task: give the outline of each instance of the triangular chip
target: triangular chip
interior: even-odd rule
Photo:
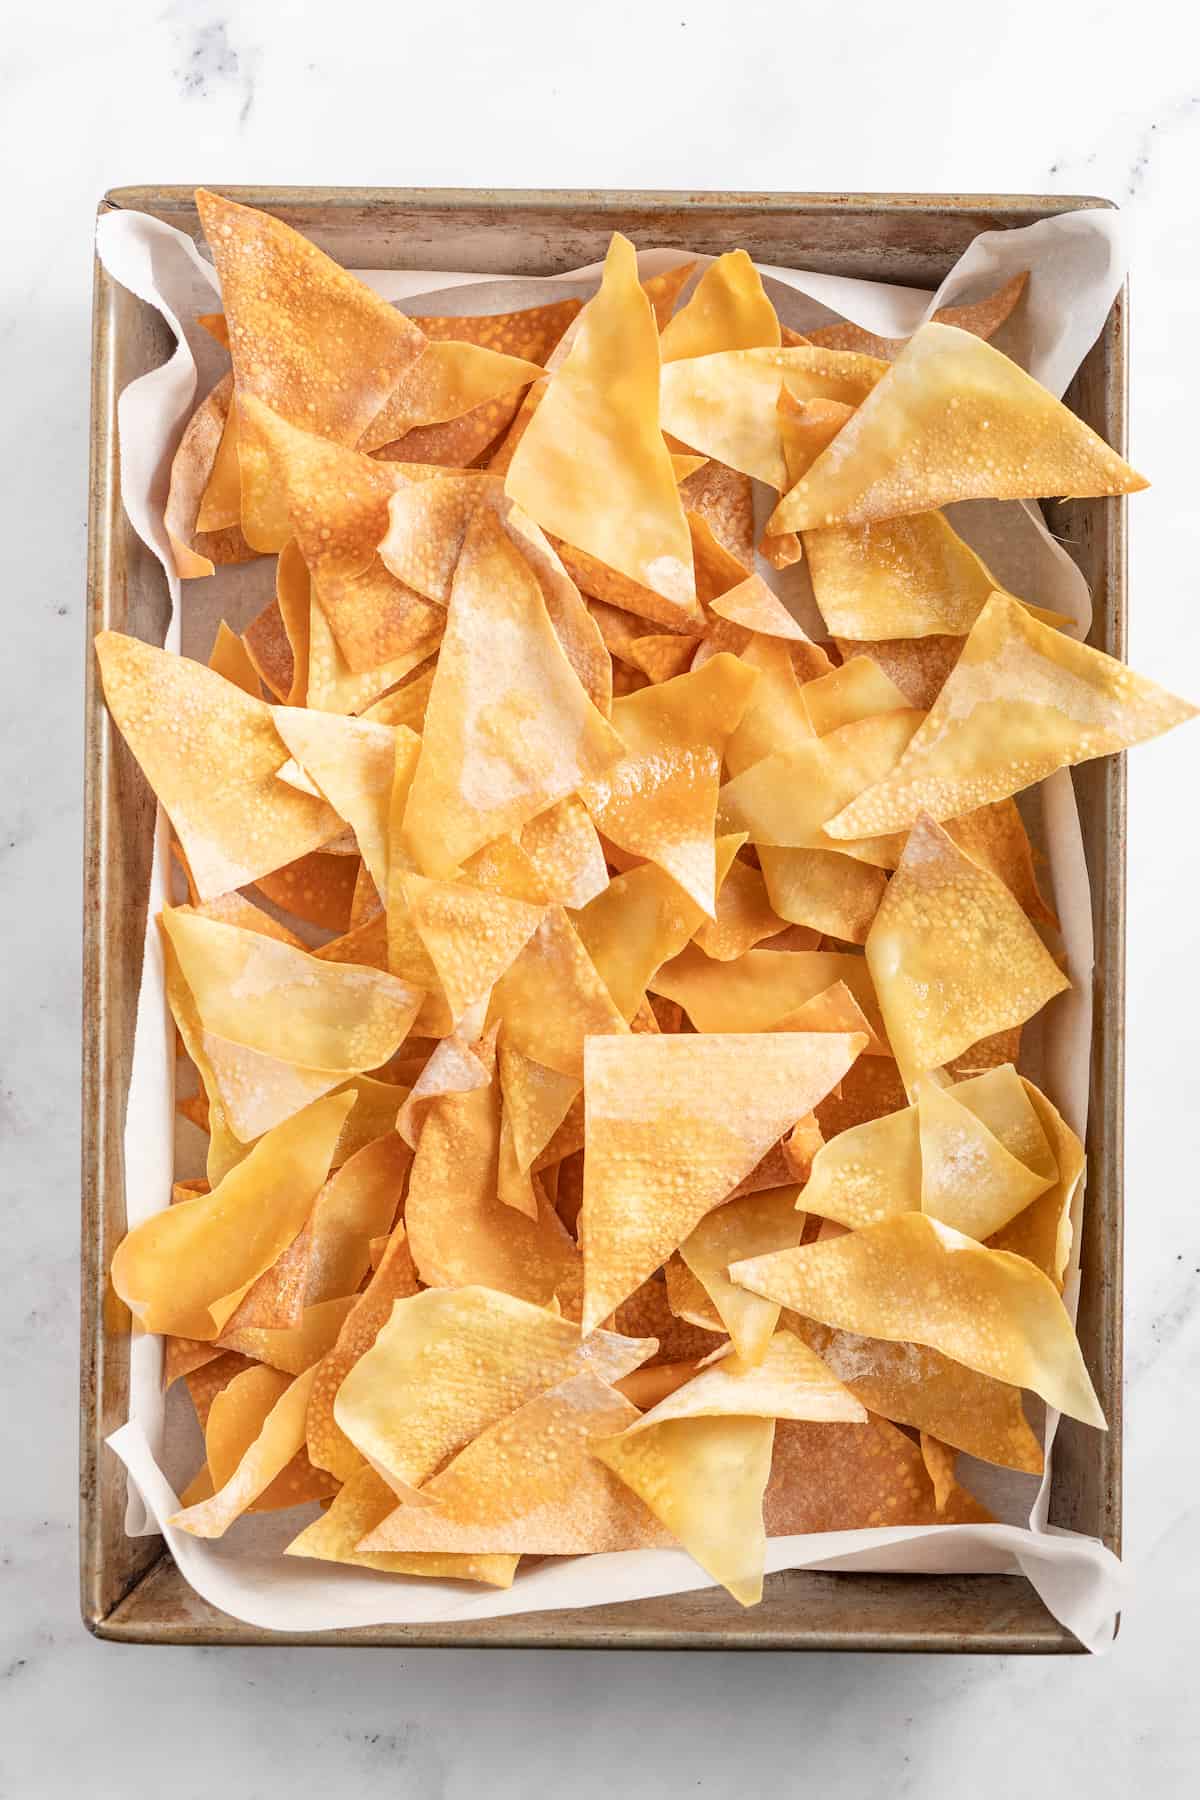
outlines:
[[[530,1169],[561,1124],[579,1092],[579,1082],[574,1078],[550,1069],[526,1056],[509,1044],[502,1033],[498,1050],[498,1063],[505,1118],[511,1130],[517,1165],[522,1172]]]
[[[861,656],[868,656],[877,663],[904,694],[910,705],[925,710],[930,709],[959,656],[965,639],[956,635],[940,634],[916,639],[869,639],[861,642],[835,635],[834,643],[845,664]]]
[[[724,869],[719,866],[723,848],[740,847],[744,834],[736,833],[718,839],[718,894],[715,920],[703,922],[695,934],[695,941],[707,956],[720,961],[735,960],[763,939],[773,937],[786,928],[787,922],[777,915],[771,905],[760,869],[733,856]],[[815,932],[810,940],[813,947],[820,941]]]
[[[203,1076],[207,1092],[218,1094],[225,1122],[241,1144],[249,1143],[339,1085],[346,1072],[300,1067],[289,1060],[273,1056],[202,1029],[199,1040],[203,1055]]]
[[[740,723],[725,745],[725,763],[730,774],[735,777],[767,756],[811,739],[814,733],[792,657],[792,648],[788,642],[756,634],[739,654],[741,662],[756,672],[757,678]],[[821,673],[832,667],[824,653],[812,645],[813,656],[819,659]]]
[[[234,889],[317,848],[338,830],[335,813],[327,806],[274,779],[288,754],[273,725],[270,709],[203,665],[107,630],[95,639],[108,709],[176,829],[202,900]]]
[[[199,524],[201,506],[218,460],[227,456],[226,446],[233,389],[233,372],[228,372],[203,400],[188,422],[172,462],[169,488],[163,519],[179,579],[204,578],[214,573],[214,566],[249,561],[254,555],[235,521],[223,528],[201,531]]]
[[[828,1422],[865,1422],[866,1410],[797,1335],[786,1329],[772,1334],[761,1357],[753,1361],[743,1358],[732,1345],[710,1358],[694,1377],[628,1427],[631,1436],[672,1419],[727,1416],[804,1419]]]
[[[676,881],[654,863],[643,863],[618,876],[573,919],[576,931],[621,1014],[631,1021],[642,1001],[647,986],[659,968],[683,949],[705,917]]]
[[[572,1555],[664,1546],[672,1541],[650,1513],[588,1448],[592,1439],[621,1433],[639,1420],[636,1407],[586,1370],[529,1401],[510,1416],[487,1428],[421,1491],[429,1505],[396,1507],[364,1542],[373,1550],[513,1551],[543,1555]]]
[[[261,687],[258,674],[242,640],[223,619],[219,623],[208,665],[215,672],[255,699],[261,698]]]
[[[348,1314],[355,1306],[355,1295],[343,1295],[306,1307],[296,1325],[288,1327],[236,1326],[236,1315],[223,1329],[219,1342],[223,1348],[241,1352],[274,1369],[293,1376],[303,1372],[322,1360],[334,1345]]]
[[[429,954],[456,1021],[471,1002],[486,995],[513,961],[542,921],[542,907],[460,883],[432,881],[411,873],[403,879],[410,920]]]
[[[288,421],[342,444],[353,445],[425,346],[424,336],[408,319],[280,220],[198,189],[196,201],[220,280],[237,394],[256,396]],[[265,460],[249,457],[241,441],[243,531],[256,550],[278,551],[291,535],[282,495]]]
[[[934,705],[897,766],[875,787],[862,794],[829,824],[830,836],[839,839],[905,829],[923,811],[938,819],[954,818],[1026,788],[1058,769],[1118,751],[1153,737],[1196,715],[1196,710],[1116,660],[1036,620],[1012,597],[996,592],[982,611]]]
[[[1000,287],[976,302],[939,308],[932,316],[936,322],[952,325],[986,339],[990,339],[1014,310],[1028,283],[1030,273],[1026,270],[1018,273]],[[808,341],[827,347],[862,350],[886,360],[894,360],[909,339],[880,336],[848,321],[813,329],[808,334]]]
[[[398,1491],[419,1487],[442,1463],[485,1429],[539,1393],[583,1369],[610,1383],[629,1373],[653,1353],[654,1340],[628,1339],[603,1330],[584,1339],[578,1326],[545,1309],[484,1288],[432,1289],[397,1303],[373,1345],[344,1378],[335,1402],[336,1423]]]
[[[997,499],[1125,494],[1148,485],[1115,451],[1019,366],[983,340],[956,327],[930,322],[919,328],[890,369],[832,443],[776,508],[767,529],[778,532],[873,521],[936,508],[950,501],[984,497]],[[664,408],[664,425],[676,430]]]
[[[335,1397],[347,1373],[372,1345],[391,1314],[395,1301],[416,1295],[420,1288],[403,1223],[393,1228],[382,1256],[366,1288],[341,1325],[335,1342],[317,1365],[307,1413],[306,1440],[310,1461],[346,1482],[363,1463],[362,1456],[337,1425],[334,1416]]]
[[[924,816],[912,828],[902,860],[885,893],[867,939],[866,957],[892,1048],[907,1086],[921,1073],[939,1068],[983,1037],[1025,1021],[1070,984],[1003,882],[962,853],[943,829]]]
[[[428,342],[357,442],[364,452],[392,443],[415,429],[456,419],[475,408],[525,388],[544,373],[539,365],[496,349],[460,340],[445,339]],[[497,425],[493,438],[502,427]]]
[[[1040,1176],[1012,1154],[976,1115],[956,1097],[955,1089],[944,1089],[928,1076],[918,1083],[918,1111],[922,1175],[920,1210],[979,1242],[991,1237],[1051,1186],[1058,1169]]]
[[[488,1019],[502,1020],[508,1045],[558,1073],[577,1080],[581,1076],[584,1039],[602,1034],[627,1034],[627,1023],[562,908],[549,907],[520,954],[495,985]]]
[[[718,964],[691,945],[656,974],[649,984],[655,992],[681,1003],[698,1033],[769,1031],[838,981],[845,983],[879,1039],[884,1033],[867,960],[850,952],[790,951],[756,948],[731,961]]]
[[[368,1245],[373,1238],[388,1234],[400,1207],[413,1152],[396,1131],[391,1130],[347,1159],[325,1185],[313,1210],[305,1296],[308,1306],[336,1297],[355,1294],[370,1266]]]
[[[607,768],[620,752],[620,740],[589,699],[558,643],[535,577],[490,510],[481,509],[469,529],[458,564],[443,640],[426,714],[422,746],[404,818],[404,833],[423,873],[442,878],[452,874],[467,856],[503,833],[518,828]]]
[[[730,1278],[812,1319],[868,1336],[927,1345],[981,1373],[1032,1390],[1061,1411],[1103,1429],[1105,1423],[1068,1316],[1052,1282],[1024,1258],[984,1248],[950,1228],[919,1213],[907,1213],[827,1241],[732,1265]]]
[[[114,1255],[111,1274],[114,1289],[144,1328],[212,1342],[250,1286],[300,1232],[327,1173],[337,1137],[354,1101],[351,1093],[323,1098],[261,1139],[212,1191],[155,1213],[127,1234]],[[210,1310],[221,1301],[220,1318]]]
[[[998,585],[980,558],[954,530],[941,512],[931,510],[869,524],[838,526],[804,533],[804,548],[817,604],[830,633],[857,639],[920,638],[933,634],[965,635]]]
[[[379,1525],[395,1507],[396,1495],[369,1465],[358,1467],[338,1493],[331,1506],[285,1547],[285,1554],[362,1567],[380,1572],[442,1580],[472,1580],[503,1589],[510,1586],[519,1558],[513,1555],[430,1553],[376,1553],[359,1551],[356,1545]]]
[[[783,921],[812,928],[847,943],[864,944],[888,881],[883,869],[840,853],[826,849],[772,847],[764,845],[758,848],[759,862],[767,895],[773,910]]]
[[[733,1284],[725,1273],[731,1262],[800,1244],[806,1215],[796,1209],[801,1190],[792,1185],[751,1194],[722,1204],[706,1215],[679,1247],[682,1259],[705,1288],[730,1335],[738,1355],[749,1365],[762,1360],[779,1320],[779,1306]]]
[[[727,350],[665,364],[661,378],[661,428],[691,448],[783,492],[789,485],[777,400],[782,382],[798,400],[822,398],[857,406],[886,371],[888,365],[868,356],[809,348],[767,348]]]
[[[342,819],[353,830],[365,864],[380,894],[388,892],[388,817],[395,757],[395,731],[404,729],[302,708],[279,707],[271,709],[274,723],[288,749]]]
[[[392,1055],[406,1036],[420,1006],[421,994],[395,977],[374,969],[326,961],[260,934],[205,918],[187,907],[165,909],[161,917],[206,1031],[306,1069],[351,1071],[376,1068]]]
[[[265,1416],[261,1428],[221,1487],[209,1498],[172,1515],[171,1525],[203,1538],[218,1538],[269,1488],[303,1447],[305,1414],[313,1376],[311,1369],[288,1383]],[[257,1378],[252,1370],[239,1379]]]
[[[593,1441],[592,1451],[638,1496],[696,1561],[744,1607],[761,1600],[766,1545],[761,1506],[770,1470],[775,1421],[750,1417],[673,1419],[648,1431]]]
[[[804,702],[816,736],[824,737],[848,726],[865,721],[875,715],[903,712],[909,704],[904,694],[877,662],[867,656],[853,658],[825,674],[805,682],[802,690]]]
[[[661,333],[662,363],[729,350],[779,345],[781,331],[775,310],[765,293],[758,272],[745,250],[737,249],[720,255],[704,272],[686,304],[668,320]]]
[[[805,1210],[854,1229],[900,1214],[921,1209],[922,1163],[917,1114],[911,1107],[848,1128],[826,1142],[814,1157],[810,1175],[802,1194]]]
[[[991,1516],[967,1491],[956,1485],[940,1512],[918,1445],[883,1419],[872,1418],[864,1425],[823,1425],[782,1420],[777,1427],[771,1478],[764,1496],[763,1511],[767,1536],[918,1525],[990,1522]]]
[[[788,1034],[772,1037],[690,1035],[590,1039],[585,1048],[586,1151],[581,1237],[585,1254],[585,1326],[589,1329],[604,1318],[679,1246],[707,1212],[736,1187],[767,1150],[829,1091],[863,1048],[861,1034]]]
[[[697,612],[690,540],[670,458],[658,422],[659,347],[651,311],[638,284],[633,246],[619,234],[613,234],[601,288],[580,317],[571,350],[551,380],[514,453],[505,478],[506,491],[543,528],[669,604],[683,619]]]
[[[1072,1243],[1071,1205],[1086,1163],[1082,1143],[1044,1094],[1023,1077],[1020,1083],[1036,1115],[1056,1165],[1053,1185],[991,1239],[991,1246],[1026,1257],[1062,1290]],[[970,1105],[1003,1137],[1003,1128],[979,1103],[979,1089],[1006,1071],[996,1070],[958,1086],[952,1091]],[[1006,1145],[1031,1167],[1040,1167],[1028,1150],[1005,1137]]]
[[[946,830],[962,850],[978,863],[1000,877],[1029,917],[1036,923],[1058,927],[1058,919],[1040,891],[1034,864],[1034,852],[1017,803],[1008,798],[984,805],[958,818],[946,821]]]
[[[711,609],[721,618],[767,636],[800,642],[806,641],[806,634],[760,576],[753,575],[710,601]]]
[[[604,890],[608,879],[602,844],[580,797],[571,794],[531,820],[522,828],[519,846],[529,860],[546,900],[572,909],[584,907]]]
[[[583,798],[601,832],[626,852],[655,862],[674,878],[706,915],[715,916],[715,857],[714,826],[722,754],[729,735],[738,725],[756,678],[736,658],[722,654],[694,674],[685,675],[614,702],[613,723],[624,744],[624,754],[604,776],[583,786]]]

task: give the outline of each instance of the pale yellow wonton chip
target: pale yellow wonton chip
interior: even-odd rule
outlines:
[[[395,1493],[368,1464],[351,1474],[329,1508],[286,1546],[284,1554],[352,1565],[386,1573],[446,1580],[471,1580],[499,1588],[510,1588],[519,1558],[515,1555],[463,1554],[420,1552],[362,1552],[356,1546],[385,1519],[397,1503]]]

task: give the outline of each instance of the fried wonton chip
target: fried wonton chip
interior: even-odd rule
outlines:
[[[746,831],[757,845],[844,851],[874,865],[893,867],[898,853],[892,839],[861,833],[855,841],[834,840],[825,828],[851,801],[893,771],[923,719],[915,709],[904,708],[859,719],[827,734],[771,754],[736,776],[721,789],[717,823],[723,831]]]
[[[786,1329],[775,1332],[768,1340],[763,1356],[754,1361],[743,1358],[732,1345],[714,1355],[692,1379],[627,1428],[631,1436],[672,1419],[702,1417],[737,1416],[818,1420],[826,1422],[866,1422],[866,1410],[797,1335]]]
[[[1148,485],[1114,450],[1015,363],[978,337],[954,327],[930,322],[921,326],[828,449],[786,495],[767,524],[772,533],[863,523],[936,508],[950,501],[984,497],[997,499],[1125,494]],[[664,405],[664,426],[679,430]],[[707,445],[679,432],[698,450],[707,451]]]
[[[440,646],[441,626],[425,640],[393,660],[360,674],[354,674],[344,659],[321,606],[314,597],[309,611],[307,706],[325,711],[346,714],[361,713],[426,661]]]
[[[255,885],[266,898],[287,913],[323,929],[341,933],[348,929],[350,908],[358,872],[354,859],[320,852],[313,852],[259,878]]]
[[[1105,1423],[1069,1319],[1053,1283],[1023,1257],[984,1248],[935,1220],[912,1211],[827,1241],[733,1264],[730,1278],[798,1312],[832,1326],[887,1340],[927,1344],[978,1372],[1033,1391],[1062,1412],[1104,1429]]]
[[[673,1313],[682,1320],[698,1328],[717,1334],[722,1333],[722,1320],[703,1285],[676,1252],[669,1257],[663,1267],[668,1302]]]
[[[601,288],[580,317],[571,349],[554,375],[515,450],[505,478],[506,491],[541,527],[662,601],[683,620],[697,613],[690,539],[670,457],[658,425],[659,346],[650,307],[638,285],[633,245],[615,233],[608,251]]]
[[[978,1373],[924,1345],[883,1340],[837,1330],[794,1313],[784,1314],[789,1328],[797,1332],[872,1413],[931,1433],[982,1460],[1036,1474],[1043,1472],[1042,1450],[1026,1419],[1019,1388]]]
[[[440,879],[452,875],[466,857],[503,833],[520,827],[600,773],[620,754],[620,739],[588,698],[558,642],[534,575],[490,511],[481,509],[470,528],[459,560],[444,636],[426,714],[422,746],[404,816],[404,833],[422,872]]]
[[[425,347],[425,336],[408,319],[278,219],[199,189],[196,201],[220,280],[237,396],[255,396],[288,421],[345,445],[353,445]],[[291,535],[282,494],[265,459],[249,456],[240,437],[243,530],[255,550],[278,551]]]
[[[412,1158],[411,1149],[393,1129],[348,1158],[323,1187],[313,1211],[305,1299],[309,1306],[336,1297],[355,1294],[370,1266],[369,1241],[389,1233],[401,1203]]]
[[[976,302],[940,308],[932,315],[936,322],[954,326],[989,340],[1014,310],[1028,283],[1029,271],[1021,271],[1000,287]],[[909,341],[905,338],[882,337],[848,321],[818,328],[808,333],[808,341],[827,347],[860,350],[892,361]]]
[[[219,624],[208,664],[212,670],[256,699],[261,698],[261,688],[258,674],[242,640],[222,618]]]
[[[194,1535],[209,1539],[222,1537],[231,1524],[263,1496],[304,1445],[304,1421],[312,1379],[311,1369],[290,1381],[267,1412],[260,1429],[222,1485],[209,1498],[174,1514],[169,1523]],[[239,1381],[260,1380],[255,1371],[248,1371]]]
[[[410,873],[403,878],[410,919],[430,955],[453,1016],[457,1020],[472,1002],[486,996],[528,941],[542,920],[543,908],[459,882],[436,882]]]
[[[211,1191],[156,1213],[129,1232],[114,1255],[111,1274],[114,1289],[144,1329],[213,1341],[250,1286],[301,1231],[328,1170],[336,1140],[354,1101],[351,1094],[324,1097],[262,1138]]]
[[[738,727],[725,746],[725,765],[734,778],[769,755],[812,739],[814,733],[788,643],[756,634],[739,654],[741,662],[756,672],[756,682]],[[820,661],[811,674],[825,673],[832,667],[827,656],[812,645],[813,656]]]
[[[247,653],[264,687],[278,699],[283,699],[296,688],[296,665],[290,637],[277,599],[268,603],[249,623],[242,634]]]
[[[806,634],[760,576],[752,575],[734,587],[715,597],[710,603],[713,611],[726,620],[767,636],[802,642],[806,641]]]
[[[973,862],[933,820],[923,815],[911,829],[905,852],[881,902],[866,942],[866,957],[891,1045],[907,1086],[922,1072],[937,1069],[985,1036],[1023,1022],[1070,985],[1003,881]]]
[[[687,303],[662,328],[660,349],[663,363],[725,351],[780,344],[780,326],[775,310],[765,293],[757,270],[745,251],[738,249],[719,256],[704,272]]]
[[[457,339],[441,339],[429,341],[358,440],[360,450],[371,451],[392,443],[418,428],[445,423],[527,387],[544,373],[540,365],[492,347]],[[491,434],[494,438],[503,427],[499,423]]]
[[[991,1522],[991,1515],[964,1489],[956,1484],[940,1510],[917,1443],[881,1418],[870,1418],[864,1426],[783,1421],[777,1426],[771,1477],[764,1496],[763,1510],[767,1536],[895,1526]]]
[[[540,1393],[584,1369],[610,1383],[631,1372],[653,1353],[654,1340],[628,1339],[603,1330],[584,1338],[577,1324],[501,1292],[471,1286],[454,1289],[432,1289],[397,1303],[374,1343],[343,1379],[334,1406],[336,1422],[351,1441],[401,1494],[418,1487],[448,1459],[488,1427]]]
[[[648,983],[659,968],[684,948],[705,916],[670,876],[653,863],[643,863],[612,879],[604,890],[573,919],[576,931],[621,1014],[631,1021],[641,1004]]]
[[[750,1417],[725,1417],[672,1419],[647,1431],[592,1441],[592,1451],[631,1489],[708,1574],[745,1607],[761,1600],[765,1547],[762,1501],[770,1471],[775,1421]]]
[[[640,1419],[636,1407],[586,1369],[529,1402],[486,1429],[421,1491],[427,1506],[399,1505],[363,1542],[374,1550],[510,1551],[546,1555],[571,1555],[664,1546],[672,1541],[650,1512],[590,1451],[591,1440],[622,1433]]]
[[[219,460],[228,460],[227,442],[234,379],[231,371],[221,379],[193,414],[184,431],[172,463],[169,490],[163,514],[177,575],[182,579],[201,578],[213,574],[215,565],[242,563],[255,555],[243,536],[236,516],[220,528],[200,529],[201,510]]]
[[[708,460],[681,484],[680,494],[687,513],[693,540],[693,556],[696,569],[698,598],[711,601],[715,593],[739,585],[738,579],[721,583],[715,590],[706,586],[697,523],[704,527],[704,544],[715,544],[724,554],[739,564],[743,579],[753,570],[755,553],[753,488],[750,477],[719,462]]]
[[[694,674],[682,676],[613,703],[613,723],[624,745],[624,753],[607,773],[583,786],[583,798],[600,831],[626,852],[658,863],[707,916],[715,917],[715,853],[714,826],[721,761],[726,741],[739,723],[756,677],[733,656],[721,655]]]
[[[206,1031],[306,1069],[352,1073],[382,1065],[404,1040],[419,1009],[422,995],[399,979],[375,969],[326,961],[260,934],[205,918],[187,907],[165,909],[161,917]]]
[[[692,1035],[591,1038],[585,1046],[586,1154],[581,1234],[585,1255],[585,1327],[589,1329],[609,1314],[679,1246],[711,1208],[728,1195],[774,1143],[830,1091],[864,1046],[861,1034],[782,1034],[770,1037]]]
[[[844,982],[869,1021],[877,1042],[867,1045],[867,1053],[882,1049],[883,1026],[866,959],[848,952],[751,950],[731,961],[718,964],[691,945],[653,977],[649,985],[658,993],[681,1003],[698,1033],[768,1032],[837,981]]]
[[[646,1362],[647,1369],[684,1362],[693,1365],[719,1347],[723,1339],[720,1334],[683,1319],[671,1306],[671,1294],[666,1282],[656,1274],[641,1284],[614,1312],[607,1326],[627,1336],[655,1338],[659,1348]]]
[[[324,1357],[336,1342],[339,1332],[355,1302],[355,1295],[344,1295],[307,1306],[296,1326],[279,1328],[226,1325],[219,1341],[223,1348],[239,1351],[274,1369],[295,1376],[310,1368]]]
[[[580,1091],[578,1079],[548,1068],[523,1054],[508,1043],[502,1031],[498,1051],[498,1062],[504,1116],[511,1131],[517,1166],[523,1173],[531,1168],[559,1128]]]
[[[765,938],[770,938],[786,928],[787,921],[779,917],[772,908],[761,871],[750,864],[728,856],[729,847],[738,848],[744,840],[743,834],[737,833],[718,839],[718,894],[715,920],[703,922],[695,934],[695,941],[707,956],[720,961],[734,960]],[[720,865],[723,846],[727,854],[727,866],[722,870]],[[819,940],[814,932],[812,940],[813,948]]]
[[[954,530],[941,512],[931,510],[868,524],[842,526],[804,532],[804,548],[817,604],[831,633],[856,639],[921,638],[934,634],[965,635],[998,585],[980,558]]]
[[[338,830],[332,809],[274,779],[288,755],[266,705],[198,663],[113,632],[103,632],[95,639],[106,700],[113,718],[169,816],[182,845],[201,898],[206,899],[238,887],[313,850]]]
[[[946,830],[962,850],[976,862],[1001,878],[1029,917],[1036,923],[1058,927],[1058,918],[1039,890],[1032,847],[1016,802],[1009,798],[984,805],[958,818],[946,821]]]
[[[335,1343],[317,1364],[306,1419],[306,1441],[309,1460],[346,1482],[363,1463],[363,1457],[341,1430],[334,1417],[334,1400],[347,1373],[368,1350],[391,1315],[394,1302],[414,1296],[420,1287],[403,1223],[393,1228],[382,1256],[361,1296],[341,1325]]]
[[[831,399],[857,407],[888,368],[872,357],[808,348],[765,348],[729,350],[665,364],[661,377],[661,428],[699,452],[782,491],[789,485],[777,399],[784,382],[796,400]]]
[[[1057,1174],[1056,1164],[1049,1174],[1038,1174],[1017,1158],[956,1095],[955,1090],[944,1088],[927,1076],[917,1083],[921,1168],[921,1211],[980,1242],[1000,1230],[1051,1186]]]
[[[796,1210],[801,1189],[787,1185],[731,1200],[707,1214],[680,1246],[680,1256],[706,1290],[720,1316],[741,1359],[751,1365],[762,1360],[779,1322],[778,1305],[733,1284],[725,1273],[731,1262],[800,1244],[806,1216]]]
[[[786,847],[758,846],[759,862],[768,900],[780,920],[814,929],[848,943],[864,944],[887,883],[885,870],[832,850]]]
[[[438,1097],[427,1106],[413,1164],[405,1207],[405,1221],[417,1273],[427,1286],[457,1288],[475,1285],[507,1293],[542,1307],[558,1298],[565,1314],[577,1313],[581,1286],[580,1253],[550,1204],[543,1200],[534,1219],[500,1199],[497,1191],[501,1133],[500,1084],[494,1077],[483,1086]]]
[[[371,1467],[364,1465],[355,1470],[338,1493],[331,1506],[286,1546],[284,1554],[353,1565],[387,1573],[445,1580],[471,1580],[499,1588],[510,1587],[520,1557],[515,1555],[361,1552],[356,1545],[382,1523],[395,1506],[396,1494]]]
[[[1071,1203],[1084,1170],[1085,1159],[1082,1143],[1044,1094],[1023,1077],[1020,1084],[1035,1113],[1055,1164],[1055,1178],[1052,1186],[990,1239],[991,1247],[1022,1255],[1039,1268],[1062,1292],[1072,1243]],[[951,1092],[969,1104],[1028,1166],[1039,1168],[1025,1138],[1019,1142],[1004,1134],[1004,1124],[981,1102],[983,1085],[1007,1073],[999,1069],[958,1086]]]
[[[429,659],[420,667],[404,678],[398,686],[364,708],[361,716],[370,721],[393,726],[403,725],[417,735],[421,732],[436,665],[435,659]]]
[[[334,714],[293,707],[272,708],[273,721],[287,748],[333,808],[354,832],[365,865],[380,894],[388,892],[388,819],[395,758],[395,732],[408,728],[392,727]]]
[[[562,908],[549,907],[523,949],[497,982],[489,1011],[490,1021],[502,1020],[508,1045],[547,1067],[575,1080],[580,1079],[585,1039],[603,1034],[628,1034],[626,1021]]]
[[[528,822],[521,830],[520,848],[528,859],[546,900],[570,908],[582,908],[603,891],[608,879],[602,844],[580,797],[571,794]]]
[[[1041,623],[1009,596],[997,591],[979,615],[937,700],[897,766],[875,787],[864,792],[830,823],[830,834],[837,839],[904,829],[923,811],[938,819],[954,818],[1021,790],[1056,770],[1145,741],[1196,715],[1196,710],[1116,660]]]
[[[803,1196],[805,1210],[854,1229],[898,1214],[920,1210],[922,1193],[922,1158],[916,1110],[908,1108],[853,1126],[827,1141],[815,1156]]]

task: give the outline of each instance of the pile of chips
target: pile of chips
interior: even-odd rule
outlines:
[[[1062,1300],[1083,1149],[1048,1097],[1018,1071],[1022,1026],[1071,983],[1015,795],[1056,770],[1153,737],[1195,710],[1060,629],[1067,622],[1004,590],[939,509],[953,500],[1126,493],[1146,485],[1115,452],[987,340],[1022,298],[1023,279],[894,343],[844,325],[802,338],[781,324],[744,251],[640,282],[632,245],[614,236],[596,295],[496,317],[406,317],[273,217],[200,193],[225,311],[205,320],[232,366],[190,419],[175,458],[165,516],[180,577],[273,556],[276,599],[240,634],[222,623],[207,666],[108,632],[97,643],[109,711],[168,815],[188,899],[161,914],[168,997],[195,1086],[180,1108],[208,1134],[207,1172],[124,1239],[111,1278],[140,1329],[165,1336],[166,1381],[187,1383],[206,1448],[174,1523],[215,1539],[245,1514],[314,1503],[287,1553],[404,1575],[509,1585],[521,1559],[681,1545],[742,1604],[760,1597],[768,1535],[989,1518],[955,1476],[958,1452],[1027,1473],[1043,1466],[1021,1391],[1096,1427],[1104,1422]],[[800,580],[829,635],[807,633],[783,598]]]

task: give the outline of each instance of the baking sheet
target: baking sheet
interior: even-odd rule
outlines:
[[[612,1602],[709,1586],[708,1579],[682,1551],[649,1551],[546,1561],[501,1594],[277,1557],[300,1524],[296,1513],[249,1518],[215,1544],[175,1532],[165,1522],[202,1454],[187,1406],[163,1400],[160,1339],[139,1334],[132,1340],[130,1422],[108,1440],[131,1473],[127,1529],[133,1534],[162,1531],[185,1577],[209,1601],[248,1623],[279,1631],[467,1619]],[[205,658],[220,617],[244,625],[274,592],[270,560],[221,571],[209,581],[187,583],[183,603],[161,523],[171,458],[192,407],[227,368],[226,353],[193,321],[215,305],[216,277],[188,237],[145,215],[115,211],[99,221],[98,250],[110,274],[163,313],[178,342],[169,362],[128,386],[119,401],[122,495],[133,526],[163,564],[173,601],[166,645]],[[1025,299],[996,341],[1059,394],[1102,327],[1125,273],[1117,216],[1090,209],[975,239],[936,294],[759,265],[781,320],[799,330],[844,317],[884,335],[906,335],[938,306],[975,300],[1021,269],[1031,270]],[[767,1566],[953,1573],[1025,1573],[1051,1611],[1093,1651],[1109,1644],[1123,1596],[1120,1564],[1099,1541],[1046,1528],[1050,1458],[1043,1482],[961,1458],[961,1477],[1005,1523],[987,1527],[931,1527],[770,1539]],[[1081,1138],[1086,1125],[1091,1018],[1092,933],[1088,880],[1070,776],[1063,770],[1039,790],[1030,825],[1045,849],[1073,988],[1048,1008],[1041,1030],[1027,1034],[1039,1079]],[[172,1045],[155,917],[168,891],[166,818],[159,813],[125,1137],[127,1212],[131,1225],[167,1203],[176,1160]],[[952,510],[955,524],[1003,580],[1023,597],[1068,615],[1081,636],[1090,623],[1090,597],[1077,567],[1048,534],[1037,509],[1023,503],[971,502]],[[382,295],[425,312],[493,312],[594,291],[599,264],[558,277],[500,279],[438,271],[359,271]],[[760,562],[760,571],[802,618],[806,608],[802,578]],[[680,250],[645,250],[638,257],[643,277],[687,258]],[[1066,1299],[1073,1309],[1077,1296],[1078,1217]],[[1045,1421],[1048,1450],[1057,1418]]]

